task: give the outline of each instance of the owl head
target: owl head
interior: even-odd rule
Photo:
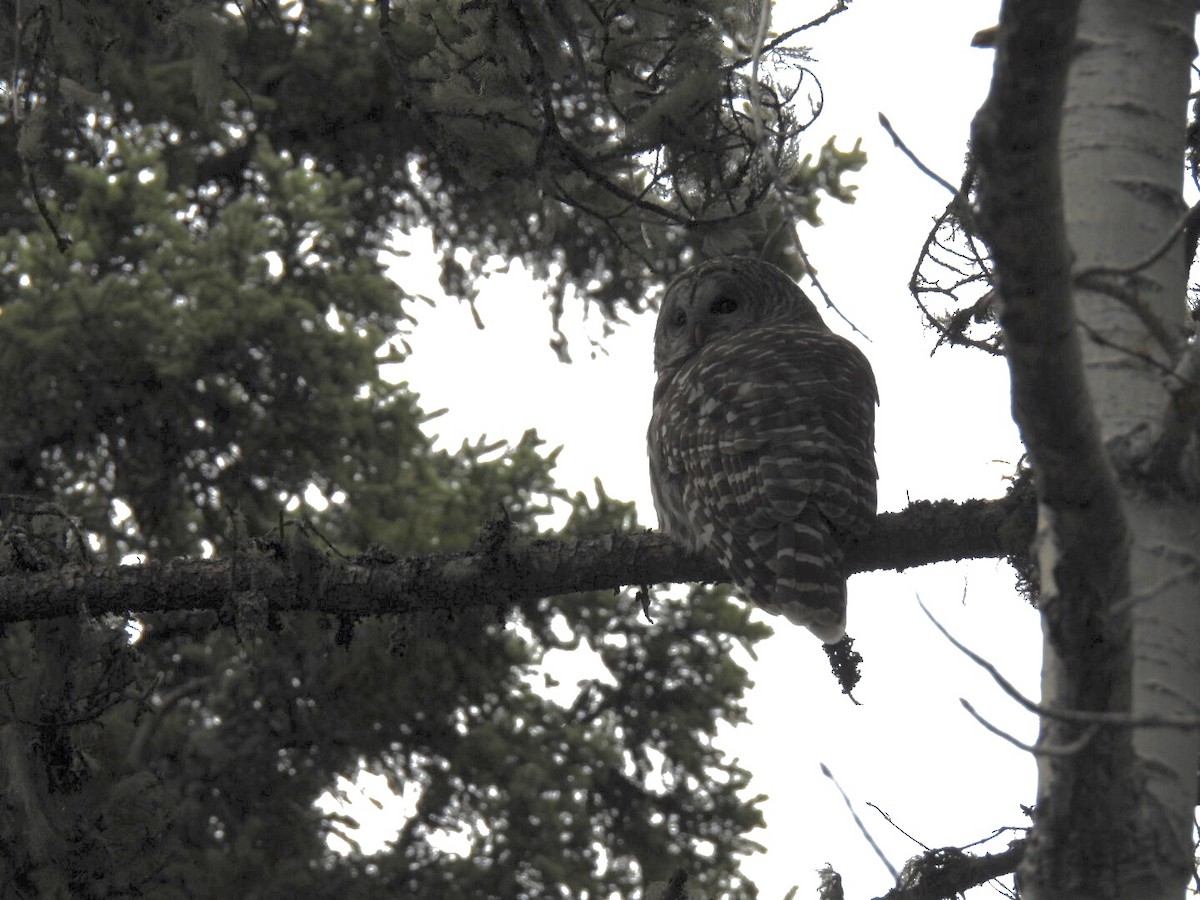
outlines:
[[[722,257],[702,263],[683,272],[668,287],[660,309],[656,327],[654,362],[659,376],[675,371],[704,346],[747,328],[784,323],[807,324],[824,331],[826,327],[815,307],[799,287],[781,270],[768,262],[746,257]]]

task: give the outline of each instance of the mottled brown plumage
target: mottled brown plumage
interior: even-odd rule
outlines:
[[[830,331],[805,293],[778,268],[754,259],[734,257],[712,260],[686,271],[669,286],[659,314],[655,340],[656,385],[648,437],[652,488],[661,529],[691,551],[714,555],[746,598],[807,628],[828,644],[840,640],[845,632],[845,577],[842,567],[844,541],[869,529],[875,513],[877,473],[874,460],[874,414],[879,395],[868,360],[853,344]]]

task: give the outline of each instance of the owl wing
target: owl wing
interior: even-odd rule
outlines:
[[[874,409],[879,397],[868,361],[853,344],[819,327],[775,324],[743,331],[705,347],[677,374],[663,406],[674,413],[660,418],[661,467],[674,489],[657,492],[675,496],[679,523],[694,549],[706,548],[715,553],[726,570],[753,601],[815,631],[823,640],[838,640],[844,632],[844,577],[841,572],[842,538],[867,531],[875,513],[877,472],[874,461]]]
[[[705,505],[720,518],[758,528],[797,516],[811,502],[838,533],[863,534],[875,515],[877,471],[874,460],[874,411],[879,395],[869,363],[854,344],[831,333],[807,327],[776,325],[746,330],[704,348],[678,375],[673,401],[685,407],[672,423],[675,433],[666,460],[669,473],[713,496]]]

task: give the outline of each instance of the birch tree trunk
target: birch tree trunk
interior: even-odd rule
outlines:
[[[1180,898],[1193,867],[1191,829],[1196,802],[1200,731],[1179,724],[1200,717],[1200,516],[1180,489],[1180,436],[1194,431],[1194,415],[1169,392],[1181,386],[1166,377],[1188,352],[1183,336],[1187,271],[1182,239],[1150,262],[1180,220],[1185,123],[1195,6],[1186,0],[1086,0],[1051,4],[1012,0],[1003,6],[992,89],[975,122],[973,139],[980,166],[980,226],[992,248],[1013,386],[1013,410],[1034,467],[1039,503],[1039,534],[1034,546],[1040,576],[1044,651],[1038,797],[1030,843],[1018,875],[1022,898]]]

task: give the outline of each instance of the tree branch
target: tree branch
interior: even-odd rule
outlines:
[[[896,132],[889,119],[883,112],[878,112],[878,119],[881,125],[891,138],[895,146],[924,174],[936,183],[940,185],[950,192],[956,199],[960,193],[960,189],[951,184],[944,178],[928,167],[907,145]]]
[[[1174,369],[1164,382],[1171,399],[1165,411],[1159,438],[1141,469],[1150,479],[1170,483],[1177,482],[1179,474],[1179,462],[1200,418],[1200,344],[1191,341],[1186,347]],[[1188,487],[1195,489],[1193,472],[1192,483]]]
[[[1074,297],[1073,261],[1112,258],[1116,240],[1133,241],[1138,228],[1098,229],[1091,222],[1116,217],[1134,223],[1151,204],[1133,200],[1114,211],[1113,199],[1129,197],[1127,176],[1112,171],[1113,148],[1121,147],[1121,167],[1137,173],[1140,196],[1179,191],[1163,173],[1174,168],[1161,142],[1145,149],[1134,139],[1156,115],[1166,122],[1182,104],[1171,91],[1184,80],[1157,65],[1185,45],[1193,55],[1194,4],[1044,3],[1033,0],[1004,0],[991,90],[972,124],[972,144],[979,167],[977,224],[991,251],[1011,379],[1013,413],[1033,468],[1039,515],[1036,549],[1044,636],[1041,708],[1099,715],[1125,715],[1150,694],[1180,703],[1191,687],[1172,694],[1177,674],[1161,636],[1135,654],[1131,624],[1131,529],[1093,400],[1095,395],[1113,437],[1127,418],[1136,421],[1155,395],[1142,371],[1118,367],[1093,352],[1086,378],[1080,323],[1098,334],[1108,306]],[[1179,894],[1178,870],[1191,860],[1190,846],[1183,847],[1180,809],[1190,810],[1195,793],[1195,747],[1155,736],[1157,746],[1139,761],[1135,753],[1138,731],[1097,728],[1043,713],[1038,745],[1064,751],[1038,755],[1037,816],[1020,869],[1022,893],[1030,898]],[[1164,633],[1192,634],[1180,620],[1158,610]],[[1185,800],[1168,813],[1153,789],[1161,785]],[[1129,494],[1144,542],[1147,504]],[[1137,67],[1138,88],[1125,93],[1123,77]],[[1125,131],[1109,127],[1119,107]],[[1187,30],[1180,29],[1184,6],[1190,6]],[[1148,67],[1132,61],[1156,56]],[[1175,101],[1167,112],[1161,97]]]
[[[1121,584],[1126,580],[1128,537],[1114,472],[1103,447],[1098,424],[1086,386],[1072,294],[1071,251],[1067,243],[1059,155],[1059,132],[1078,3],[1045,4],[1027,1],[1005,3],[992,89],[972,124],[973,144],[979,164],[979,227],[991,249],[1011,375],[1014,417],[1030,455],[1040,504],[1052,518],[1053,569],[1077,584],[1073,615],[1081,622],[1097,611],[1086,609],[1085,596],[1095,601],[1122,593]],[[1042,572],[1044,586],[1052,583],[1054,571]]]
[[[509,538],[466,553],[397,558],[385,552],[368,553],[347,562],[299,545],[276,544],[229,559],[189,560],[116,567],[68,566],[54,571],[0,576],[0,623],[68,616],[83,606],[92,614],[208,609],[237,611],[240,605],[268,602],[273,609],[318,611],[340,615],[404,614],[437,608],[455,612],[484,607],[502,610],[513,602],[547,596],[669,582],[718,582],[725,578],[715,563],[687,555],[659,533],[620,533],[574,542],[550,539]],[[848,572],[889,568],[900,569],[946,560],[1024,555],[1032,535],[1032,506],[1020,491],[1000,500],[916,502],[901,512],[878,515],[872,534],[847,550]]]
[[[909,861],[905,866],[898,885],[877,900],[935,900],[957,897],[969,889],[1014,872],[1025,851],[1026,840],[1016,840],[1003,852],[978,856],[968,854],[957,848],[944,848],[934,849]]]
[[[804,24],[793,28],[781,34],[774,39],[757,50],[757,54],[769,53],[787,42],[797,34],[823,24],[834,16],[846,11],[849,7],[848,0],[835,0],[834,4],[828,11]],[[740,68],[754,60],[755,54],[737,59],[732,65],[732,68]]]

